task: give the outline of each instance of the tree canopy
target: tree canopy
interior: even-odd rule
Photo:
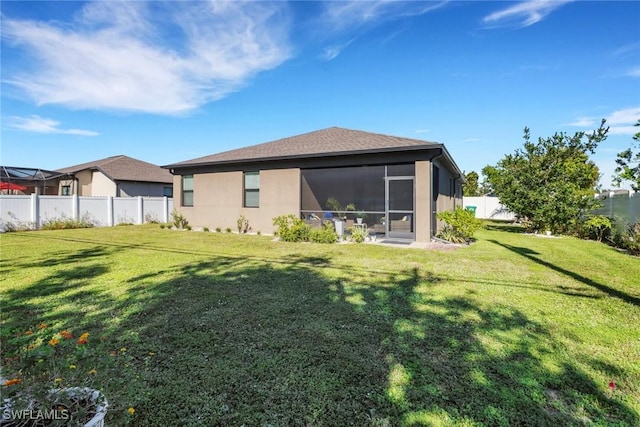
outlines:
[[[635,141],[630,148],[620,153],[618,153],[616,161],[618,166],[616,167],[613,182],[619,187],[623,181],[629,181],[633,190],[636,191],[640,191],[640,131],[633,136],[633,140]],[[635,126],[640,127],[640,120],[639,118]],[[631,151],[635,148],[639,150],[635,154]]]
[[[569,231],[585,212],[597,206],[597,201],[593,196],[599,177],[599,170],[593,161],[589,160],[589,154],[593,154],[598,144],[606,139],[608,130],[603,119],[599,128],[590,133],[578,132],[572,136],[566,133],[555,133],[552,137],[538,138],[538,142],[531,142],[530,129],[524,128],[524,146],[512,154],[508,154],[494,166],[488,166],[482,169],[494,192],[500,199],[502,204],[527,222],[529,228],[535,231],[551,230],[554,234]]]

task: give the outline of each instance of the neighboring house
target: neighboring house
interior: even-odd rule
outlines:
[[[72,176],[65,173],[34,168],[4,166],[0,166],[0,194],[27,194],[58,195],[60,181],[72,178]]]
[[[120,155],[59,169],[58,172],[65,173],[72,175],[72,179],[60,180],[59,195],[100,196],[126,197],[141,196],[161,196],[173,197],[173,177],[168,171],[156,165],[122,155]]]
[[[435,233],[437,212],[451,209],[462,204],[462,191],[463,175],[443,145],[425,141],[333,127],[326,129],[164,166],[174,174],[174,187],[177,193],[175,205],[194,226],[229,228],[235,229],[237,219],[243,214],[252,230],[269,233],[274,231],[273,218],[279,215],[292,214],[309,219],[337,216],[338,212],[328,207],[327,201],[333,197],[343,206],[354,203],[357,211],[366,214],[364,222],[382,236],[428,242]],[[353,221],[355,212],[348,212],[349,221]]]

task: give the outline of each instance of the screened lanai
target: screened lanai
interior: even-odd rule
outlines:
[[[33,193],[47,195],[58,195],[58,187],[60,179],[68,179],[74,177],[69,174],[35,168],[31,168],[4,166],[0,166],[0,181],[2,184],[2,194],[6,194],[10,192],[22,194],[31,194]]]

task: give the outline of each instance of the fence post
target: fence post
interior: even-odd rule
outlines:
[[[113,196],[107,196],[107,225],[110,226],[114,226],[115,222],[114,217],[114,213]]]
[[[72,219],[77,220],[78,220],[79,216],[79,198],[77,194],[73,194],[71,197],[72,206],[71,210],[72,214]]]
[[[37,193],[33,193],[32,195],[31,193],[31,221],[34,225],[36,229],[40,229],[39,218],[39,196]]]
[[[142,196],[138,196],[137,199],[137,214],[138,212],[137,219],[137,224],[142,225],[144,222],[143,199]]]
[[[168,223],[169,221],[169,208],[168,197],[164,196],[163,199],[163,221],[164,223]]]

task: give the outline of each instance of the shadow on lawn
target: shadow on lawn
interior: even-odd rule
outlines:
[[[640,307],[640,298],[634,296],[600,283],[574,272],[565,269],[552,263],[545,261],[535,255],[540,255],[539,253],[528,248],[513,246],[493,240],[488,240],[490,242],[503,247],[528,259],[534,262],[544,266],[550,269],[567,276],[586,285],[594,288],[610,296],[621,299],[623,301]]]
[[[256,259],[218,256],[212,259],[166,270],[169,280],[145,273],[133,279],[126,299],[116,300],[104,292],[81,295],[83,303],[93,304],[96,309],[84,314],[58,310],[47,320],[71,323],[82,320],[98,329],[109,327],[113,336],[135,337],[135,342],[126,343],[131,353],[139,353],[137,371],[148,393],[136,406],[136,425],[427,425],[464,421],[489,425],[569,425],[596,422],[639,423],[638,414],[624,404],[608,397],[591,379],[568,362],[554,366],[551,356],[562,348],[544,328],[516,310],[503,306],[487,307],[460,296],[446,298],[430,289],[447,284],[447,279],[412,269],[372,274],[370,270],[333,265],[329,258],[300,256],[279,263]],[[71,262],[69,268],[8,296],[13,303],[4,310],[15,323],[24,310],[34,310],[43,291],[51,298],[51,308],[59,303],[54,294],[68,292],[91,280],[91,276],[107,272],[95,257],[96,264],[81,270]],[[127,311],[132,304],[143,304],[142,310],[124,316],[121,322],[113,323],[111,318]],[[142,363],[149,351],[155,354],[149,366]]]

